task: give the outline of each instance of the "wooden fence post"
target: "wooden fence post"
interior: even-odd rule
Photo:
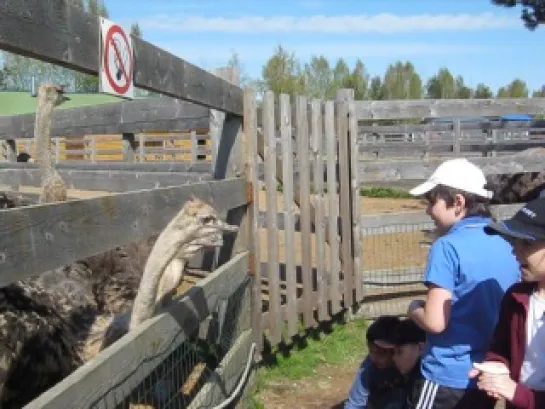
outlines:
[[[123,161],[132,163],[136,162],[136,142],[134,133],[122,133],[122,147]]]
[[[8,139],[5,144],[7,152],[6,151],[7,161],[10,162],[16,162],[17,160],[17,152],[16,141],[12,139]],[[17,184],[11,183],[10,187],[12,191],[17,191],[19,190],[19,186]]]
[[[354,272],[353,257],[352,200],[351,177],[351,159],[349,137],[349,112],[348,108],[349,102],[354,100],[354,90],[346,89],[339,89],[337,95],[337,128],[338,147],[339,183],[339,203],[341,222],[341,261],[343,277],[344,291],[344,308],[350,311],[354,301]]]

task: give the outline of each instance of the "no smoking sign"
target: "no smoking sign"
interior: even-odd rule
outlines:
[[[99,91],[102,92],[132,99],[134,96],[134,60],[133,49],[130,37],[122,27],[104,18],[100,18],[101,31],[100,50],[100,58]]]

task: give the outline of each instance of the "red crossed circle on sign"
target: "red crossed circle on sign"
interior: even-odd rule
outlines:
[[[104,64],[106,76],[113,90],[120,94],[126,93],[130,86],[132,81],[134,62],[132,52],[129,56],[129,66],[130,67],[125,67],[119,48],[113,39],[114,34],[119,34],[124,41],[128,50],[130,50],[130,45],[127,37],[119,25],[113,25],[108,31],[105,37],[104,56]],[[118,86],[110,71],[109,48],[113,47],[114,52],[119,64],[122,74],[126,82],[123,86]],[[130,70],[127,72],[127,68]]]

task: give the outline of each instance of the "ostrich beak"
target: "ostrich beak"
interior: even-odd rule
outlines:
[[[239,231],[239,227],[234,225],[231,225],[221,220],[218,220],[217,222],[217,226],[225,232],[230,233],[235,233]]]

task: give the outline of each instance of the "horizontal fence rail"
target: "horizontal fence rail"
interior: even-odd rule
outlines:
[[[221,212],[247,204],[246,184],[242,177],[224,180],[204,182],[187,185],[116,194],[91,199],[17,208],[0,211],[0,286],[56,268],[103,251],[136,241],[145,239],[161,231],[181,208],[183,203],[194,196],[207,202]]]
[[[81,72],[97,75],[99,68],[99,18],[84,11],[66,0],[53,0],[46,2],[38,0],[23,0],[15,2],[4,0],[0,2],[0,49],[49,62]],[[241,88],[137,37],[131,36],[135,60],[134,85],[140,88],[185,100],[217,110],[241,116],[243,111],[243,101]]]

